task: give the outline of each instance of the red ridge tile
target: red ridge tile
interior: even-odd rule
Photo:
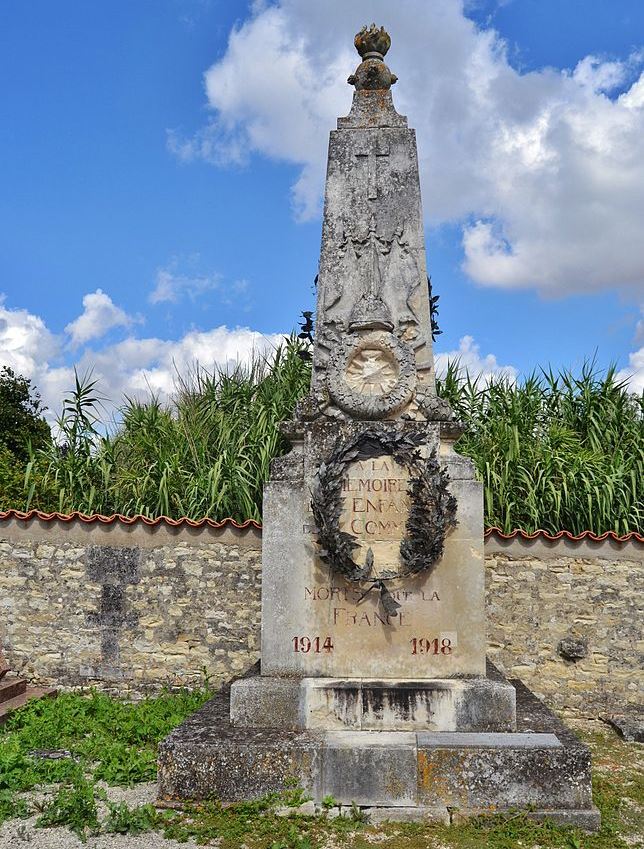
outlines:
[[[0,520],[13,519],[26,522],[35,519],[43,521],[59,521],[67,523],[77,520],[87,524],[111,524],[118,522],[129,526],[140,523],[150,526],[165,524],[172,527],[188,526],[193,528],[210,527],[217,529],[227,527],[239,529],[253,528],[261,530],[261,523],[250,519],[240,523],[231,518],[216,521],[209,518],[194,520],[187,517],[176,519],[163,516],[152,519],[143,515],[127,516],[119,514],[108,516],[97,514],[87,515],[77,511],[70,514],[55,513],[46,513],[36,510],[26,512],[12,509],[0,512]],[[625,542],[633,540],[644,543],[644,536],[634,531],[622,536],[618,535],[611,531],[598,535],[590,531],[585,531],[577,535],[565,530],[552,534],[544,530],[538,530],[530,533],[517,529],[508,534],[503,533],[498,527],[487,527],[483,537],[487,538],[493,534],[503,539],[520,538],[530,540],[541,538],[553,541],[563,538],[573,541],[589,540],[595,542],[599,542],[609,539],[616,542]]]

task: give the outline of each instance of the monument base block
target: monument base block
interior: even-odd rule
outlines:
[[[415,731],[510,732],[516,727],[515,689],[506,682],[484,678],[413,681],[313,678],[292,679],[266,676],[254,676],[236,681],[231,688],[231,721],[234,726],[252,728],[265,727],[269,716],[272,726],[292,730],[302,729],[384,731]]]
[[[214,798],[229,802],[260,798],[268,793],[285,790],[296,782],[318,803],[330,795],[341,805],[355,804],[367,810],[374,823],[386,819],[450,821],[483,813],[523,810],[531,817],[548,817],[589,830],[599,828],[599,813],[591,801],[590,751],[520,682],[511,681],[517,697],[516,732],[382,731],[351,729],[284,728],[284,717],[291,700],[299,705],[299,695],[286,687],[293,683],[283,679],[284,689],[271,705],[261,707],[265,727],[235,726],[230,720],[231,691],[221,692],[174,731],[159,745],[158,798],[167,803]],[[249,691],[236,682],[236,698]],[[289,717],[297,717],[297,710],[290,709]]]

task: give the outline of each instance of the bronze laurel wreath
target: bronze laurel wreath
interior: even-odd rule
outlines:
[[[326,461],[320,464],[313,485],[311,506],[317,529],[319,555],[323,561],[350,581],[368,585],[365,593],[378,588],[385,613],[394,616],[400,606],[386,587],[385,581],[431,570],[443,554],[445,537],[448,530],[456,525],[456,500],[448,491],[449,475],[439,464],[435,450],[426,458],[422,457],[418,446],[426,439],[426,433],[421,430],[394,430],[373,425],[345,444],[338,442]],[[347,464],[355,461],[374,458],[383,455],[391,455],[411,472],[409,491],[411,504],[406,526],[406,534],[399,547],[403,569],[399,571],[384,571],[376,579],[371,575],[374,565],[373,554],[369,548],[364,566],[354,563],[353,552],[359,544],[353,535],[340,529],[340,518],[343,506],[342,481]]]

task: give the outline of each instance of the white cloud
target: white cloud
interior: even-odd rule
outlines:
[[[106,399],[105,407],[108,414],[113,412],[122,404],[124,396],[145,398],[152,390],[165,400],[172,394],[176,374],[185,375],[198,363],[210,371],[216,366],[224,368],[249,361],[252,355],[267,356],[285,339],[283,334],[265,335],[247,328],[229,328],[223,326],[205,331],[192,330],[178,340],[164,340],[156,338],[129,338],[96,351],[85,349],[77,359],[76,367],[79,374],[91,373],[98,382],[98,392]],[[60,411],[61,400],[74,386],[74,369],[62,361],[66,338],[53,335],[40,317],[22,309],[7,309],[0,295],[0,366],[7,365],[34,382],[48,408],[47,418],[52,422]]]
[[[644,392],[644,346],[643,346],[629,354],[629,366],[621,370],[617,373],[617,379],[626,381],[633,392],[640,393]],[[643,317],[638,322],[636,326],[634,338],[635,344],[644,343],[644,303],[640,308]]]
[[[110,297],[99,288],[93,293],[86,294],[83,298],[83,313],[65,327],[65,331],[70,337],[71,346],[75,348],[93,339],[100,338],[112,328],[121,326],[128,327],[133,323],[134,319],[113,303]]]
[[[548,296],[615,288],[638,293],[644,290],[644,253],[640,231],[644,200],[644,78],[641,52],[618,62],[583,56],[574,70],[546,69],[522,74],[509,64],[505,43],[493,29],[479,29],[464,15],[462,0],[406,0],[392,13],[389,0],[328,0],[323,5],[305,0],[280,0],[275,4],[255,3],[250,17],[232,31],[225,55],[207,70],[204,81],[213,119],[190,140],[171,132],[167,143],[182,159],[203,158],[217,163],[242,162],[257,153],[301,167],[292,192],[297,215],[307,219],[319,213],[328,134],[337,116],[348,113],[351,91],[345,80],[358,61],[350,37],[366,20],[390,23],[393,45],[387,61],[400,79],[393,92],[398,107],[417,129],[425,211],[430,224],[457,220],[463,228],[464,269],[480,284],[508,288],[536,288]]]
[[[629,354],[629,367],[621,370],[617,374],[617,378],[628,382],[629,388],[634,392],[639,394],[644,392],[644,346],[639,349]]]
[[[179,258],[175,258],[167,265],[157,270],[154,290],[150,293],[149,300],[153,304],[165,302],[175,303],[186,297],[192,300],[205,293],[214,291],[221,288],[222,280],[222,275],[216,272],[205,274],[196,273],[194,269],[199,259],[198,254],[188,258],[186,262],[191,273],[181,270]]]
[[[265,335],[247,328],[228,329],[225,325],[206,331],[191,331],[178,340],[164,340],[156,338],[130,338],[97,352],[85,351],[79,362],[79,369],[83,371],[92,369],[95,377],[99,379],[102,393],[108,397],[113,405],[121,404],[124,395],[139,397],[148,395],[150,390],[165,400],[173,393],[176,374],[186,376],[197,364],[211,371],[214,367],[231,368],[238,363],[248,362],[254,353],[260,356],[270,354],[283,340],[285,336],[278,334]]]
[[[516,380],[518,373],[517,369],[510,365],[499,365],[494,354],[481,355],[479,346],[469,334],[460,339],[459,349],[435,354],[435,368],[438,376],[445,376],[449,362],[457,362],[462,370],[467,371],[471,378],[478,378],[485,382],[492,377],[509,379],[512,383]]]
[[[18,373],[28,377],[34,374],[41,362],[46,368],[49,362],[60,353],[60,340],[50,332],[41,318],[23,309],[9,309],[4,306],[5,296],[0,294],[0,366],[8,366]]]

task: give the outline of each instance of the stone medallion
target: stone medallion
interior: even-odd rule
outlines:
[[[328,389],[338,407],[346,412],[359,418],[376,419],[385,417],[398,411],[410,401],[416,385],[416,369],[414,355],[409,345],[386,331],[373,331],[362,335],[352,336],[344,340],[337,348],[329,363],[328,380]]]

